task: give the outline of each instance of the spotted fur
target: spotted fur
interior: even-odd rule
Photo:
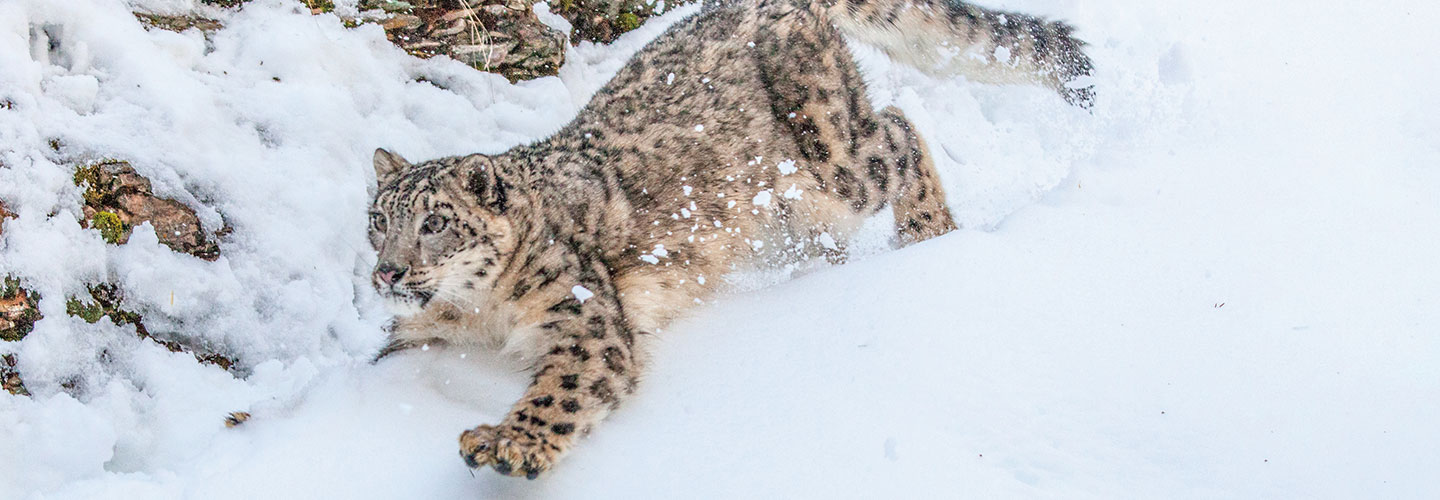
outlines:
[[[814,5],[826,12],[842,32],[858,40],[878,47],[892,57],[933,75],[943,76],[964,75],[972,80],[987,83],[1038,83],[1054,89],[1069,102],[1084,108],[1092,107],[1094,98],[1093,84],[1083,79],[1092,73],[1092,63],[1083,51],[1084,43],[1073,37],[1073,28],[1067,24],[1024,14],[991,9],[953,0],[823,0]]]
[[[723,276],[737,270],[819,257],[842,258],[844,240],[864,219],[890,206],[900,242],[916,242],[956,228],[924,144],[898,109],[873,110],[832,11],[851,3],[823,5],[787,0],[712,1],[701,13],[681,21],[636,55],[569,125],[548,139],[494,155],[467,155],[412,164],[381,149],[374,158],[379,187],[372,211],[372,242],[380,252],[374,285],[402,311],[394,332],[393,349],[430,341],[501,343],[534,359],[533,383],[502,422],[465,431],[460,438],[461,457],[472,467],[489,466],[504,474],[534,477],[546,471],[638,386],[647,341],[685,310],[713,296]]]

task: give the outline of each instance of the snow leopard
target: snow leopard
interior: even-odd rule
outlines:
[[[386,353],[423,343],[482,344],[507,347],[534,365],[530,386],[501,421],[462,431],[458,451],[467,465],[533,479],[545,473],[640,386],[648,344],[681,314],[721,292],[727,273],[819,258],[843,261],[847,241],[862,221],[890,209],[896,241],[906,245],[957,229],[925,143],[898,108],[873,109],[847,42],[875,45],[895,60],[937,75],[961,75],[983,82],[1027,82],[1052,88],[1068,103],[1087,108],[1093,104],[1092,64],[1068,24],[946,0],[711,0],[640,50],[569,124],[548,138],[495,154],[468,154],[413,163],[382,148],[372,158],[377,186],[370,213],[370,240],[379,254],[370,281],[397,314]]]

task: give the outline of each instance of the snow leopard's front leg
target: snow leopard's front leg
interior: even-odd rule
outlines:
[[[482,425],[460,434],[460,452],[467,464],[476,468],[488,465],[503,474],[533,479],[548,470],[583,436],[617,407],[622,397],[632,393],[637,382],[638,367],[633,354],[635,338],[623,315],[616,292],[603,263],[596,261],[580,266],[574,278],[551,280],[544,288],[558,288],[569,293],[545,307],[539,326],[549,347],[547,352],[538,361],[533,380],[522,399],[513,406],[504,421],[497,425]]]

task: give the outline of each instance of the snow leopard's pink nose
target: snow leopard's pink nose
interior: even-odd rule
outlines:
[[[392,285],[406,273],[407,269],[399,268],[390,264],[380,264],[374,272],[375,278],[385,285]]]

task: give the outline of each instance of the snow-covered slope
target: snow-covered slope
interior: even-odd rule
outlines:
[[[1093,115],[1075,110],[1044,90],[931,80],[858,47],[878,104],[898,104],[917,123],[937,156],[953,210],[968,229],[897,251],[878,253],[707,305],[665,334],[642,390],[546,479],[530,482],[468,471],[454,453],[459,430],[499,418],[527,381],[520,364],[479,351],[413,350],[368,366],[384,318],[363,277],[372,260],[364,234],[369,151],[384,145],[413,158],[502,149],[556,129],[643,43],[693,7],[657,19],[614,45],[575,47],[560,77],[513,85],[449,61],[415,61],[388,44],[375,26],[346,31],[334,17],[304,14],[293,1],[257,0],[233,15],[210,46],[198,35],[143,30],[122,5],[103,1],[0,0],[0,97],[15,104],[0,114],[0,194],[21,217],[5,223],[0,266],[44,294],[45,318],[21,344],[0,343],[0,353],[18,352],[33,399],[0,394],[0,498],[431,498],[538,497],[1361,498],[1435,498],[1440,489],[1440,235],[1440,96],[1437,92],[1440,6],[1422,2],[1158,2],[1015,0],[987,4],[1069,19],[1092,44],[1100,98]],[[217,229],[222,215],[235,229],[214,264],[171,252],[142,227],[125,247],[108,246],[75,224],[80,199],[64,160],[122,157]],[[110,327],[65,317],[62,297],[106,277],[121,281],[150,319],[243,359],[243,381]],[[219,417],[241,408],[256,416],[242,427],[225,430]],[[736,289],[749,290],[772,276],[741,276]],[[188,0],[154,1],[150,8],[188,9]],[[78,400],[59,388],[77,380],[86,390]]]

